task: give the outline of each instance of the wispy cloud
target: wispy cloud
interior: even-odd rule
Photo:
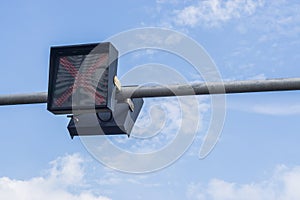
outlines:
[[[153,181],[151,179],[151,175],[149,178],[149,175],[131,175],[118,172],[108,168],[105,168],[105,172],[103,176],[96,182],[100,185],[112,187],[117,186],[128,185],[128,184],[145,187],[159,187],[163,185],[157,180]]]
[[[219,27],[230,22],[234,21],[235,29],[242,34],[249,32],[247,31],[264,33],[259,40],[260,41],[272,40],[273,39],[280,36],[297,37],[300,31],[299,25],[300,21],[300,14],[299,12],[300,6],[299,2],[295,0],[291,1],[283,0],[274,1],[256,0],[230,0],[226,1],[218,0],[181,1],[172,0],[159,0],[157,3],[158,11],[157,15],[162,19],[159,23],[168,27],[174,27],[178,28],[182,27],[189,28],[212,28]]]
[[[178,159],[187,149],[192,143],[199,130],[203,127],[203,120],[205,113],[210,109],[209,105],[200,98],[198,99],[192,96],[188,97],[177,97],[182,100],[178,105],[177,98],[169,98],[171,99],[162,98],[153,100],[151,104],[158,104],[162,107],[158,114],[152,113],[149,120],[150,126],[145,127],[141,132],[133,130],[132,137],[128,139],[123,137],[126,142],[123,141],[114,137],[109,137],[110,141],[102,137],[91,137],[81,138],[88,148],[96,157],[100,161],[105,164],[121,171],[136,173],[150,172],[164,168]],[[166,117],[161,118],[161,115],[164,111]],[[145,105],[146,112],[149,111],[147,105]],[[145,126],[142,122],[141,130]],[[128,165],[128,163],[134,163],[134,165]],[[164,123],[159,122],[160,120],[164,120]],[[163,127],[158,127],[162,124],[163,124]],[[143,119],[143,112],[141,116]],[[139,124],[137,121],[137,127]]]
[[[200,25],[204,25],[210,27],[214,27],[219,26],[226,22],[233,19],[237,19],[254,14],[257,8],[263,5],[263,0],[231,0],[227,1],[217,0],[213,0],[209,1],[197,1],[197,3],[187,6],[182,9],[174,10],[175,17],[174,24],[181,25],[193,27]]]
[[[12,179],[8,177],[4,177],[0,178],[0,199],[21,200],[38,200],[40,199],[47,200],[107,200],[110,198],[95,194],[89,190],[85,188],[84,184],[86,181],[85,176],[85,172],[83,166],[84,159],[78,154],[74,154],[72,155],[67,155],[63,157],[60,157],[50,163],[52,167],[48,170],[45,176],[41,176],[32,178],[28,180],[20,180]]]
[[[298,37],[300,30],[299,26],[300,22],[300,15],[299,11],[300,7],[299,1],[293,1],[282,0],[278,1],[269,1],[264,7],[264,9],[259,12],[255,15],[253,17],[250,21],[256,29],[266,33],[260,38],[260,41],[272,40],[272,39],[280,37]]]
[[[300,114],[300,105],[298,104],[291,104],[287,105],[277,104],[272,104],[270,105],[254,105],[251,110],[253,112],[261,114],[272,115],[291,115]]]
[[[291,200],[300,199],[300,190],[298,189],[300,186],[300,167],[289,168],[283,165],[281,165],[276,168],[271,178],[258,182],[256,182],[241,184],[226,181],[218,179],[214,179],[210,180],[208,184],[198,183],[191,183],[187,188],[187,195],[188,199],[195,200],[236,200],[242,199],[247,200]]]
[[[132,152],[141,153],[147,153],[159,150],[173,141],[177,134],[192,134],[200,131],[203,127],[204,116],[209,111],[210,107],[208,103],[209,98],[203,97],[179,97],[180,101],[176,98],[163,98],[147,100],[146,99],[144,107],[132,131],[130,139],[124,142],[124,139],[116,137],[111,140],[117,145]],[[193,113],[197,112],[197,117],[193,114],[182,116],[183,110],[188,113],[192,112]],[[194,131],[191,127],[197,128]],[[185,120],[185,124],[181,122]]]
[[[271,102],[273,103],[261,103],[249,102],[245,102],[242,104],[237,102],[233,102],[228,105],[228,109],[236,110],[246,112],[259,114],[268,115],[279,116],[298,115],[300,114],[300,106],[298,103],[284,102],[281,101],[281,103]]]

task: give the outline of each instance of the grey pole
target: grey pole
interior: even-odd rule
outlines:
[[[175,96],[198,95],[220,94],[239,93],[260,92],[275,91],[279,91],[300,90],[300,78],[284,78],[280,79],[254,80],[238,81],[216,82],[203,83],[185,84],[171,85],[159,86],[161,85],[153,86],[124,86],[118,94],[118,98],[136,98],[159,97]],[[38,92],[40,93],[35,93],[4,95],[0,95],[0,105],[12,105],[22,104],[47,103],[47,92]]]
[[[0,105],[9,105],[26,104],[45,103],[47,102],[47,92],[35,92],[37,93],[32,93],[16,94],[4,95],[0,95]]]
[[[123,98],[130,97],[134,98],[157,97],[175,96],[196,95],[221,94],[238,93],[261,92],[276,91],[300,90],[300,78],[284,78],[280,79],[255,80],[237,81],[219,82],[199,83],[180,85],[154,86],[145,86],[123,87],[120,94]]]

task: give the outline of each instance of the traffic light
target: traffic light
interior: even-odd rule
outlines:
[[[117,77],[118,51],[110,42],[104,43],[52,47],[50,54],[50,70],[48,92],[47,109],[54,114],[72,114],[68,127],[69,132],[72,138],[75,136],[98,135],[107,135],[126,134],[129,136],[135,122],[139,114],[143,104],[143,99],[139,98],[133,99],[116,99],[116,93],[120,91],[121,87]]]
[[[116,75],[117,71],[118,53],[114,46],[110,43],[102,43],[98,44],[92,44],[68,46],[52,47],[50,54],[50,67],[49,80],[47,109],[54,114],[69,114],[75,112],[87,112],[93,110],[113,110],[114,102],[114,85],[113,80]]]

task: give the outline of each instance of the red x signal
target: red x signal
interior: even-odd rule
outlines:
[[[97,87],[93,87],[88,80],[89,76],[90,77],[95,73],[99,66],[102,66],[106,64],[108,59],[108,55],[106,54],[101,54],[99,59],[97,60],[95,64],[94,64],[85,71],[87,72],[79,73],[78,71],[75,67],[68,59],[68,57],[61,57],[59,61],[60,65],[64,67],[75,79],[74,84],[67,89],[57,100],[56,98],[55,104],[58,106],[62,106],[62,105],[78,88],[84,88],[88,93],[91,97],[95,98],[95,103],[98,105],[104,102],[105,98],[97,91]]]

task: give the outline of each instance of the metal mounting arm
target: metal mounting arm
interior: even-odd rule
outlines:
[[[160,86],[161,85],[153,86],[124,86],[118,93],[118,98],[136,98],[159,97],[175,96],[198,95],[220,94],[239,93],[260,92],[275,91],[279,91],[300,90],[300,78],[284,78],[280,79],[255,80],[237,81],[217,82],[201,83],[187,84],[183,84]],[[47,92],[38,92],[36,93],[13,94],[9,95],[0,95],[0,105],[11,105],[24,104],[47,103]]]

